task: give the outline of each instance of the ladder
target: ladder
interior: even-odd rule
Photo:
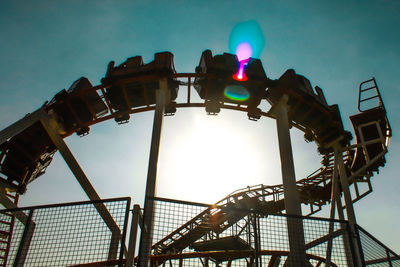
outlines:
[[[7,261],[10,250],[13,230],[14,229],[15,217],[12,213],[8,212],[0,212],[0,267],[7,266]],[[18,204],[19,195],[18,193],[14,193],[6,192],[6,195],[10,200],[16,204]]]
[[[367,80],[363,82],[359,85],[359,94],[358,105],[358,109],[361,113],[369,109],[377,107],[381,107],[385,110],[383,103],[377,84],[375,79],[374,77],[371,79]],[[371,104],[373,99],[377,99],[377,104],[375,107],[371,107],[366,109],[362,109],[361,105],[362,103],[367,101]]]

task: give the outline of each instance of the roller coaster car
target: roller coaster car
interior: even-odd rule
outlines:
[[[169,52],[155,53],[154,61],[144,65],[141,56],[129,58],[119,66],[114,67],[114,61],[110,62],[107,69],[106,77],[102,79],[102,83],[106,88],[106,96],[110,103],[112,108],[118,112],[122,113],[127,111],[133,107],[148,106],[156,103],[156,90],[159,89],[159,82],[161,78],[166,77],[168,82],[168,88],[170,92],[171,100],[176,100],[179,83],[172,75],[176,73],[173,60],[173,54]],[[126,114],[125,118],[129,119],[129,114]]]
[[[44,173],[51,161],[56,149],[40,122],[38,122],[16,135],[6,142],[1,145],[0,150],[0,173],[6,176],[6,178],[0,177],[4,185],[10,189],[19,193],[24,193],[26,189],[26,185]]]
[[[352,138],[351,134],[344,129],[338,105],[328,105],[322,90],[320,87],[316,86],[314,91],[309,80],[303,76],[296,74],[293,69],[289,69],[276,81],[271,82],[266,95],[267,100],[273,105],[286,93],[289,97],[288,103],[290,110],[290,119],[296,123],[305,127],[309,132],[306,139],[310,141],[316,141],[319,148],[320,152],[324,154],[330,150],[326,145],[342,136],[342,145],[347,145]]]
[[[391,130],[384,107],[380,106],[372,109],[367,110],[359,114],[349,117],[352,123],[355,131],[357,144],[362,144],[356,148],[353,162],[350,169],[354,172],[358,170],[365,165],[370,166],[365,170],[368,172],[378,171],[378,168],[384,166],[386,162],[385,158],[386,146],[386,139],[391,136]],[[362,143],[374,140],[378,141],[377,142],[363,146]],[[371,159],[378,157],[374,163],[368,164]]]
[[[49,106],[51,111],[48,113],[55,113],[55,116],[61,127],[61,134],[65,134],[76,131],[78,135],[86,135],[89,131],[89,127],[84,125],[88,123],[97,117],[106,114],[108,110],[107,107],[96,91],[89,89],[93,87],[88,78],[82,77],[73,83],[68,90],[62,90],[50,101]]]
[[[233,76],[238,70],[239,63],[236,55],[225,53],[222,55],[217,55],[213,56],[211,50],[207,50],[202,53],[199,65],[196,68],[196,73],[203,74],[207,74],[203,77],[195,77],[194,86],[200,97],[206,101],[206,110],[209,103],[211,113],[219,113],[219,104],[226,103],[230,103],[248,106],[249,118],[257,119],[258,116],[257,107],[264,96],[266,87],[265,82],[267,78],[260,59],[250,59],[245,69],[245,73],[247,77],[247,81],[239,81],[234,79]],[[213,111],[211,108],[215,106]]]

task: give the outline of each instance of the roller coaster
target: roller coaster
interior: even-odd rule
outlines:
[[[108,65],[105,77],[101,81],[101,85],[93,86],[89,80],[83,77],[75,81],[68,90],[62,90],[38,109],[0,132],[0,170],[1,204],[8,209],[17,208],[19,194],[25,194],[29,184],[44,174],[56,151],[60,152],[90,199],[95,201],[100,198],[63,140],[74,133],[80,136],[89,134],[91,125],[113,119],[119,124],[128,123],[132,114],[155,110],[152,145],[149,166],[149,173],[143,219],[142,237],[152,241],[151,222],[153,215],[154,184],[158,152],[160,123],[164,115],[174,115],[178,108],[203,107],[210,116],[218,114],[221,108],[246,112],[249,119],[255,121],[263,117],[277,119],[277,124],[282,164],[283,183],[279,185],[260,185],[238,190],[207,208],[160,239],[146,246],[141,244],[138,266],[147,266],[147,260],[151,261],[153,266],[172,264],[172,259],[178,259],[180,267],[184,258],[213,259],[217,266],[223,262],[232,267],[235,260],[247,258],[247,266],[262,266],[253,256],[252,246],[236,236],[222,236],[226,230],[242,224],[243,220],[251,221],[249,214],[284,214],[296,216],[311,216],[327,205],[331,207],[330,219],[335,219],[335,209],[341,221],[345,219],[344,210],[351,225],[356,223],[352,204],[372,192],[371,178],[385,165],[391,130],[385,107],[377,84],[374,78],[361,83],[359,89],[358,109],[360,113],[349,117],[354,128],[355,142],[351,144],[352,134],[344,129],[338,105],[329,105],[321,88],[317,86],[313,88],[307,78],[289,68],[277,81],[267,77],[260,60],[251,58],[246,68],[247,81],[233,80],[238,64],[235,56],[227,53],[213,56],[210,50],[205,50],[194,73],[176,73],[172,53],[166,52],[156,53],[153,61],[144,64],[141,56],[129,58],[117,67],[113,61]],[[287,266],[309,266],[313,258],[317,265],[336,266],[328,254],[325,259],[307,252],[308,246],[303,238],[291,238],[289,233],[303,231],[302,224],[287,218],[290,247],[289,251],[273,251],[259,250],[260,255],[270,255],[267,266],[278,266],[277,259],[282,256],[287,256]],[[303,132],[305,141],[315,143],[322,159],[320,168],[303,179],[294,180],[289,130],[292,126]],[[26,222],[26,216],[9,213],[10,221],[0,221],[2,228],[0,237],[2,245],[0,258],[5,266],[12,237],[12,230],[15,219]],[[96,208],[110,229],[117,230],[104,205],[97,204]],[[180,91],[187,91],[187,101],[175,102]],[[271,107],[267,112],[260,109],[260,101],[267,101]],[[201,98],[202,102],[193,102],[194,91]],[[202,266],[210,266],[207,259]],[[183,253],[189,248],[195,251]],[[335,234],[334,229],[330,229],[330,234]],[[140,261],[141,252],[144,260]]]

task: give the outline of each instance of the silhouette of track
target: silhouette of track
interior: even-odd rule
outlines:
[[[284,95],[288,95],[289,119],[291,125],[304,132],[306,141],[314,141],[323,158],[321,168],[307,177],[297,181],[298,189],[301,203],[310,206],[309,214],[315,213],[330,200],[333,171],[333,154],[332,143],[339,142],[343,149],[346,169],[349,179],[349,184],[354,187],[355,197],[352,201],[357,201],[372,191],[370,179],[385,163],[385,156],[391,132],[385,109],[380,97],[379,91],[374,80],[371,88],[377,91],[379,96],[379,104],[350,117],[353,124],[356,138],[355,144],[351,145],[352,134],[344,129],[338,105],[328,105],[321,88],[317,87],[313,90],[310,83],[305,77],[298,75],[292,70],[287,70],[277,81],[265,78],[263,98],[273,106]],[[169,54],[165,54],[160,60],[166,64],[160,69],[152,63],[145,65],[136,57],[131,59],[117,67],[109,65],[106,76],[102,81],[102,85],[94,86],[85,78],[81,78],[74,82],[71,87],[56,94],[54,98],[41,107],[56,123],[55,127],[60,135],[65,138],[74,133],[82,136],[89,133],[90,126],[113,118],[119,123],[128,122],[131,114],[155,110],[155,92],[161,78],[167,78],[168,86],[171,96],[171,100],[166,107],[165,115],[173,115],[177,108],[192,107],[207,107],[207,102],[192,102],[193,87],[210,85],[216,77],[207,73],[176,73]],[[284,210],[283,185],[266,186],[261,185],[237,191],[217,203],[154,245],[160,254],[180,252],[209,231],[221,232],[245,215],[237,213],[235,218],[227,216],[226,211],[230,205],[255,208],[277,214]],[[40,122],[36,122],[0,144],[0,183],[6,189],[20,194],[25,192],[28,184],[42,175],[51,162],[56,149]],[[221,102],[218,107],[237,111],[252,112],[247,106]],[[178,91],[186,91],[187,96],[186,101],[176,102]],[[129,72],[129,64],[136,66],[146,66],[145,71]],[[260,116],[274,118],[271,114],[265,111],[259,111]],[[363,191],[358,190],[360,184],[367,184],[367,189]],[[180,233],[180,239],[172,238],[176,233]],[[222,86],[226,85],[230,81],[222,81]]]

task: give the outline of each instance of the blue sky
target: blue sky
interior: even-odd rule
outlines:
[[[152,61],[155,52],[170,51],[175,54],[175,66],[178,72],[193,72],[204,49],[211,49],[215,55],[229,50],[229,34],[236,24],[249,20],[257,21],[264,34],[265,46],[260,58],[269,78],[276,79],[288,68],[292,68],[323,89],[329,104],[339,104],[346,129],[353,131],[348,116],[357,113],[358,83],[375,76],[380,87],[393,130],[386,166],[373,179],[374,192],[355,204],[358,223],[396,251],[400,252],[399,234],[397,223],[400,219],[398,167],[400,147],[398,136],[400,115],[398,101],[400,94],[397,80],[400,75],[398,70],[400,39],[400,4],[396,1],[210,1],[80,1],[17,1],[0,2],[0,130],[38,108],[47,100],[81,76],[88,77],[96,86],[104,76],[108,62],[114,60],[119,63],[132,56],[141,55],[145,62]],[[223,110],[218,117],[208,117],[203,109],[179,109],[176,115],[165,119],[161,151],[158,195],[202,202],[216,201],[232,191],[248,185],[280,183],[280,165],[277,152],[275,121],[264,118],[255,123],[247,120],[245,114]],[[71,136],[65,140],[102,197],[132,196],[134,203],[142,203],[143,199],[153,112],[133,115],[129,124],[121,126],[112,121],[93,126],[89,136],[82,138]],[[21,205],[30,205],[87,199],[58,153],[46,174],[32,184],[21,200]],[[318,168],[320,159],[313,144],[305,144],[301,133],[292,130],[297,179],[302,178]]]

